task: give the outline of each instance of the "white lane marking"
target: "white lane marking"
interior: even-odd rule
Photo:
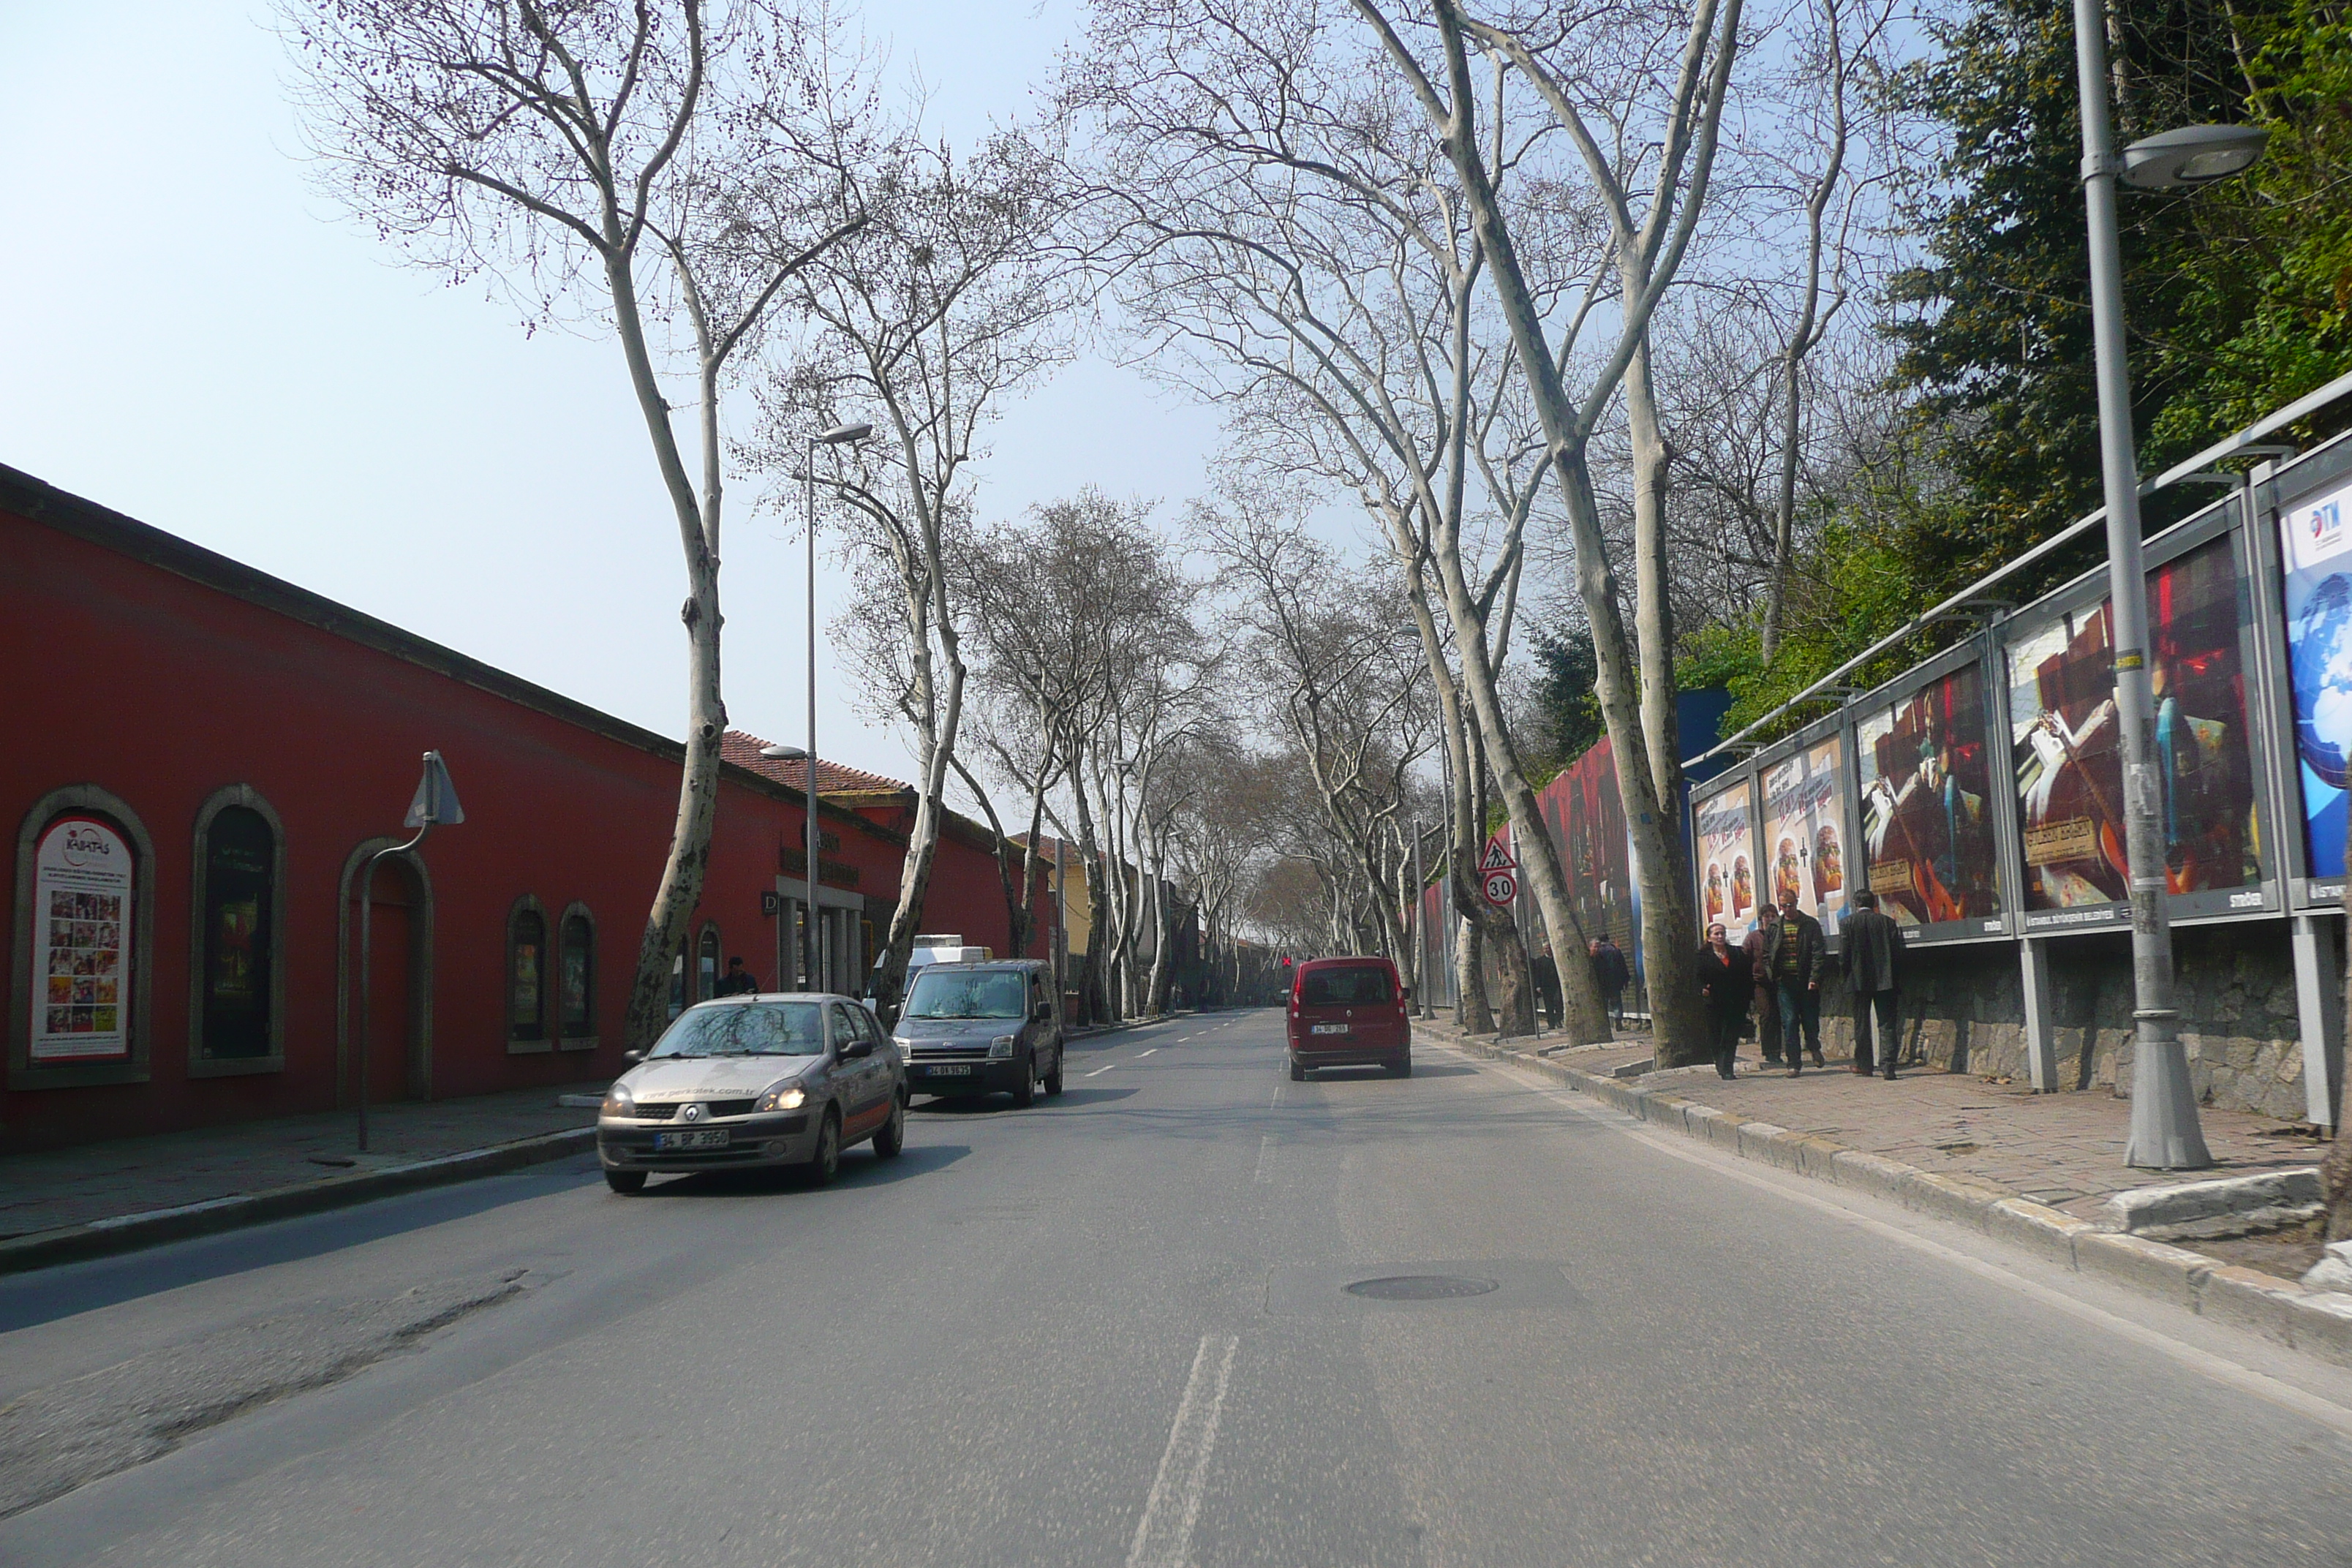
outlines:
[[[1137,1059],[1146,1057],[1154,1053],[1159,1047],[1154,1047],[1144,1050],[1139,1053]]]
[[[1127,1559],[1128,1568],[1184,1568],[1190,1540],[1199,1514],[1207,1473],[1238,1342],[1236,1337],[1206,1335],[1201,1341],[1163,1456]]]
[[[1598,1106],[1580,1104],[1572,1091],[1558,1090],[1517,1068],[1496,1066],[1491,1070],[1580,1114],[1665,1153],[1795,1202],[1912,1249],[1946,1261],[1976,1277],[2015,1290],[2078,1321],[2166,1355],[2210,1379],[2302,1415],[2345,1436],[2352,1437],[2352,1410],[2221,1356],[2180,1341],[1921,1235],[1857,1213],[1839,1204],[1738,1168],[1735,1157],[1707,1148],[1679,1147],[1670,1135],[1650,1131],[1640,1123],[1623,1124]],[[1442,1047],[1479,1071],[1488,1070],[1489,1063]]]
[[[1285,1085],[1278,1081],[1270,1102],[1270,1109],[1278,1107],[1283,1089]]]
[[[1260,1149],[1254,1177],[1255,1182],[1263,1184],[1271,1182],[1271,1165],[1274,1145],[1271,1134],[1262,1135]]]
[[[1097,1076],[1113,1069],[1117,1064],[1106,1064],[1100,1068],[1092,1070],[1083,1075],[1088,1077]]]

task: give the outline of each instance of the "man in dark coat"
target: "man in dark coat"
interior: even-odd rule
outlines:
[[[1622,995],[1632,978],[1630,967],[1622,952],[1605,932],[1591,941],[1589,951],[1596,984],[1612,1026],[1621,1026],[1622,1020]]]
[[[1886,1079],[1895,1079],[1898,1046],[1897,1003],[1906,946],[1899,924],[1877,910],[1875,896],[1865,889],[1854,894],[1855,911],[1843,926],[1843,953],[1854,1005],[1854,1071],[1868,1077],[1873,1072],[1874,1054]],[[1875,1016],[1876,1050],[1874,1054],[1873,1013]]]
[[[1755,924],[1741,943],[1755,975],[1754,996],[1758,1037],[1763,1059],[1769,1065],[1781,1065],[1781,1035],[1777,988],[1770,984],[1760,964],[1766,933],[1778,916],[1776,907],[1769,900],[1759,903]]]
[[[1817,1067],[1824,1065],[1820,1042],[1820,988],[1826,963],[1826,941],[1819,921],[1792,903],[1764,927],[1765,938],[1758,963],[1757,977],[1770,984],[1777,994],[1784,1054],[1792,1077],[1801,1072],[1801,1042]]]
[[[1564,1014],[1564,999],[1558,967],[1548,947],[1538,950],[1532,960],[1531,966],[1533,985],[1547,1027],[1556,1031],[1561,1026]]]
[[[714,987],[713,995],[719,996],[757,994],[759,987],[756,978],[745,970],[743,958],[739,955],[730,957],[726,973]]]

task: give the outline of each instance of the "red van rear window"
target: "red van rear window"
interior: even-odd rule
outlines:
[[[1307,971],[1300,984],[1300,1005],[1306,1006],[1340,1006],[1387,1004],[1395,1000],[1387,971],[1380,966],[1363,965]]]

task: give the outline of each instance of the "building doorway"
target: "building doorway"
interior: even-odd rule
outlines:
[[[367,1056],[367,1098],[372,1104],[430,1097],[430,1014],[433,909],[429,883],[414,858],[397,855],[377,864],[368,890],[370,926]],[[354,1098],[360,1049],[361,890],[357,885],[370,857],[393,840],[376,839],[355,849],[344,874],[342,989],[339,1014],[342,1023],[339,1099],[347,1104]]]

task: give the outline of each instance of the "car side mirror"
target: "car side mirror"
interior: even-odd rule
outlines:
[[[870,1040],[860,1038],[846,1043],[841,1049],[840,1055],[843,1059],[850,1059],[865,1058],[871,1055],[873,1047]]]
[[[635,1066],[642,1062],[646,1054],[643,1050],[633,1050],[622,1052],[622,1061],[630,1066]]]

